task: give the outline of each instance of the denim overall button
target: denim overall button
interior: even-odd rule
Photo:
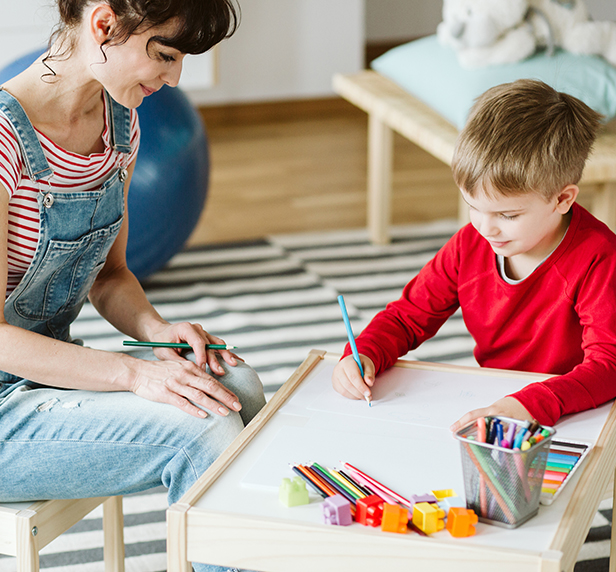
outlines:
[[[55,199],[52,193],[48,193],[44,196],[43,200],[43,204],[46,208],[50,208],[53,204]]]
[[[125,168],[121,168],[119,174],[119,179],[122,183],[123,182],[126,180],[127,176],[127,171]]]

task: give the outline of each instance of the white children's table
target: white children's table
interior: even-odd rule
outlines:
[[[344,399],[331,389],[331,373],[339,356],[313,350],[304,362],[218,460],[168,512],[168,572],[188,572],[192,561],[267,572],[322,572],[348,570],[358,572],[423,570],[473,572],[571,571],[616,465],[616,413],[612,404],[564,418],[556,425],[557,437],[581,440],[594,444],[584,463],[551,506],[541,506],[537,515],[514,530],[478,523],[475,537],[453,538],[445,529],[427,537],[411,532],[407,534],[390,533],[356,523],[346,527],[323,524],[321,498],[312,494],[309,505],[287,508],[278,501],[278,488],[283,478],[294,476],[289,464],[317,462],[324,466],[341,467],[342,461],[351,463],[404,496],[451,488],[464,497],[460,446],[447,427],[468,410],[487,404],[534,381],[548,377],[544,375],[471,367],[461,367],[402,360],[378,378],[372,408],[366,402]]]

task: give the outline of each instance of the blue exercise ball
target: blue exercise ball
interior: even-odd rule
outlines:
[[[181,250],[197,224],[205,203],[209,179],[209,154],[207,136],[200,116],[181,90],[164,85],[162,89],[146,98],[138,109],[141,131],[141,143],[128,197],[129,231],[127,258],[129,268],[141,279],[162,268],[169,259]]]
[[[183,247],[196,225],[205,204],[209,180],[209,149],[206,131],[200,116],[183,92],[177,88],[165,86],[157,92],[145,98],[138,110],[141,129],[141,143],[128,197],[129,231],[127,250],[127,264],[141,281],[161,268]],[[0,70],[0,84],[15,76],[29,66],[44,50],[40,49],[16,60]]]

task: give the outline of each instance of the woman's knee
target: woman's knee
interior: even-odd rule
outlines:
[[[237,395],[242,406],[240,413],[245,425],[258,413],[265,404],[265,400],[262,383],[258,375],[254,369],[244,362],[238,361],[237,366],[231,366],[221,361],[221,364],[226,373],[221,376],[214,376],[226,387]]]

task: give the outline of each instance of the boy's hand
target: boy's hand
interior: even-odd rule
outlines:
[[[497,401],[489,407],[482,408],[471,411],[466,414],[450,426],[450,431],[455,432],[468,425],[474,421],[482,417],[486,417],[503,416],[515,419],[532,421],[533,418],[523,405],[515,398],[508,396]]]
[[[364,379],[362,379],[359,368],[352,355],[347,356],[337,363],[334,369],[332,376],[332,383],[335,390],[345,397],[352,399],[371,399],[371,389],[375,380],[375,369],[374,364],[371,359],[360,353],[360,359],[364,373]]]

